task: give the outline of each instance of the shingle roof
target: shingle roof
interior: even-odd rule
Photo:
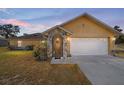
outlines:
[[[16,37],[12,37],[8,39],[39,39],[46,38],[40,33],[36,33],[32,34],[27,34],[22,36]]]
[[[6,41],[6,39],[1,37],[0,36],[0,40],[5,41]]]

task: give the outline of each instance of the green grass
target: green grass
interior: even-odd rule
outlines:
[[[0,56],[0,84],[75,84],[81,85],[79,84],[91,84],[90,82],[80,70],[77,65],[73,64],[63,65],[50,64],[49,62],[39,62],[35,61],[33,57],[32,56],[32,51],[6,51],[8,52],[1,53]]]

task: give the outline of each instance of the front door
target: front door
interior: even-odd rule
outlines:
[[[53,56],[54,57],[57,59],[60,59],[63,55],[63,40],[61,35],[57,34],[55,36],[54,34],[53,40],[53,44],[52,42],[53,48],[53,52],[52,50],[53,54],[52,52]]]

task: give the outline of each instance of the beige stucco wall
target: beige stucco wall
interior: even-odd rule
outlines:
[[[40,43],[40,40],[36,40],[26,39],[13,39],[9,41],[10,45],[13,46],[18,46],[18,41],[22,41],[22,47],[24,47],[28,45],[36,45]]]
[[[108,47],[108,52],[110,53],[111,51],[114,47],[114,41],[111,39],[114,38],[115,34],[114,32],[110,31],[106,28],[100,25],[100,24],[93,21],[86,17],[81,17],[73,21],[71,21],[71,22],[64,25],[63,26],[64,28],[72,32],[72,33],[71,37],[74,38],[108,38],[108,44],[109,42]]]

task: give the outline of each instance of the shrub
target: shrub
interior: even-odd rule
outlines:
[[[47,45],[46,41],[42,43],[41,43],[38,45],[34,47],[34,49],[33,54],[36,59],[36,60],[43,61],[47,60]]]

